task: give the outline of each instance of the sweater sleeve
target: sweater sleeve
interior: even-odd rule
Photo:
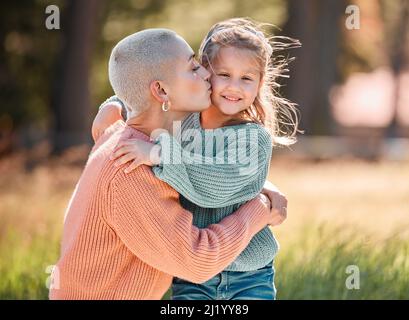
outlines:
[[[158,140],[162,147],[162,163],[152,168],[157,177],[166,182],[186,198],[200,207],[213,208],[223,207],[252,199],[261,191],[267,177],[270,163],[272,148],[271,136],[264,128],[255,124],[245,124],[247,125],[233,126],[225,130],[217,129],[210,134],[201,129],[201,140],[195,137],[190,145],[182,147],[178,140],[169,134],[162,134]],[[224,143],[213,142],[218,136],[224,138]],[[203,149],[213,149],[213,152],[203,152],[201,143],[205,144]],[[190,148],[194,150],[185,150]]]
[[[127,111],[124,103],[115,95],[113,96],[112,96],[107,99],[99,106],[98,110],[101,110],[106,104],[114,102],[120,104],[121,108],[121,114],[125,122],[127,119]]]
[[[245,204],[233,214],[223,219],[220,223],[211,225],[204,229],[199,229],[192,224],[192,214],[180,206],[178,193],[167,185],[156,178],[146,166],[142,166],[126,176],[120,169],[111,183],[112,207],[111,216],[108,220],[117,234],[128,248],[132,252],[144,262],[161,271],[195,283],[203,283],[224,269],[246,248],[252,237],[268,223],[269,209],[260,201],[253,201]]]

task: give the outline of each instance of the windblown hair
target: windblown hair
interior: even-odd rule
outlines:
[[[217,56],[220,49],[224,47],[231,47],[243,49],[247,49],[254,53],[263,82],[253,104],[247,109],[241,112],[236,120],[238,122],[254,122],[263,125],[272,134],[273,145],[290,145],[296,142],[296,134],[298,131],[298,112],[294,103],[280,96],[278,91],[280,87],[278,81],[280,77],[289,77],[286,75],[288,64],[292,59],[282,56],[276,56],[276,53],[286,49],[294,48],[300,46],[300,41],[286,37],[274,36],[267,36],[264,29],[273,25],[257,23],[247,18],[234,18],[217,23],[212,27],[205,38],[202,42],[199,51],[199,58],[202,65],[209,69],[212,69],[211,63]]]
[[[157,80],[166,80],[167,77],[171,76],[176,55],[172,49],[172,45],[175,41],[177,35],[174,31],[166,29],[147,29],[142,31],[135,33],[121,40],[112,50],[109,62],[109,80],[114,91],[117,96],[125,105],[128,111],[128,116],[133,117],[138,115],[144,111],[149,107],[150,91],[149,87],[151,82]]]

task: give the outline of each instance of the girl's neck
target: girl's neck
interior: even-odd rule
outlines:
[[[235,115],[226,115],[221,112],[218,108],[213,105],[212,104],[209,108],[204,111],[201,112],[201,125],[203,129],[214,129],[222,127],[226,125],[230,121],[236,118]]]

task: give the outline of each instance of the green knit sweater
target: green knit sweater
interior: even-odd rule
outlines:
[[[162,149],[161,164],[152,168],[155,175],[170,185],[181,195],[180,200],[182,206],[193,214],[193,224],[201,228],[220,222],[225,217],[237,210],[240,206],[257,195],[262,189],[268,174],[272,149],[271,135],[262,126],[252,123],[234,125],[211,130],[200,128],[200,113],[193,113],[182,122],[180,133],[175,136],[165,133],[161,134],[157,140]],[[255,270],[264,266],[273,260],[279,248],[278,244],[269,226],[265,228],[255,235],[247,247],[226,270],[231,271],[248,271]],[[104,103],[114,100],[120,102],[114,95]]]

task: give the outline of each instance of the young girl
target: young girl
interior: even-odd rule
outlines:
[[[298,42],[292,40],[286,43],[274,41],[279,38],[267,38],[262,31],[262,26],[247,19],[238,18],[224,21],[213,26],[200,46],[200,61],[211,73],[212,105],[200,114],[192,114],[183,121],[179,139],[166,133],[157,138],[156,145],[138,140],[130,140],[118,146],[112,157],[119,166],[132,161],[125,171],[129,171],[141,164],[151,165],[156,176],[166,182],[179,192],[182,206],[192,212],[194,224],[201,228],[217,222],[233,212],[244,203],[258,194],[263,187],[268,173],[273,145],[290,145],[294,143],[298,123],[294,105],[276,93],[278,87],[277,78],[282,75],[289,60],[273,58],[273,51],[297,46]],[[255,235],[247,247],[230,266],[210,280],[202,284],[195,284],[175,278],[172,286],[173,300],[195,299],[276,299],[273,261],[278,249],[278,244],[271,230],[267,227]],[[93,126],[94,139],[120,117],[120,109],[113,102],[121,102],[113,96],[102,105]],[[223,137],[221,143],[213,143],[217,137]],[[157,152],[161,156],[151,157],[151,151]],[[173,161],[175,153],[183,161]]]

